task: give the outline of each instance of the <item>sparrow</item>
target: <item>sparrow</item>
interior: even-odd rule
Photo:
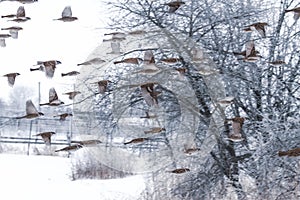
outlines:
[[[290,150],[284,151],[280,151],[278,152],[278,156],[281,156],[279,157],[284,156],[293,157],[300,156],[300,147],[296,148]]]
[[[77,94],[78,94],[82,93],[78,91],[73,91],[71,92],[63,93],[64,95],[68,95],[70,100],[73,100]]]
[[[72,145],[65,147],[61,149],[55,150],[55,152],[65,151],[70,152],[76,151],[77,150],[81,148],[82,148],[84,147],[80,144],[76,144]]]
[[[146,113],[146,116],[142,116],[139,118],[143,118],[150,119],[158,117],[155,115],[150,115],[148,111],[144,112]]]
[[[8,21],[22,22],[25,22],[31,19],[31,18],[26,16],[24,6],[20,6],[17,11],[17,12],[15,16],[11,15],[4,16],[7,17],[14,17],[16,18]]]
[[[165,5],[169,6],[169,13],[173,13],[177,10],[180,9],[178,8],[184,4],[186,3],[179,0],[176,1],[174,1],[164,4]]]
[[[30,68],[30,71],[34,71],[38,70],[40,71],[44,71],[47,78],[53,78],[56,67],[58,64],[62,64],[62,62],[57,60],[49,60],[47,61],[37,61],[37,65],[40,65],[40,67],[36,68]]]
[[[62,14],[62,17],[61,18],[55,19],[53,20],[60,20],[64,22],[71,22],[79,19],[77,17],[73,17],[72,15],[72,11],[70,6],[66,6],[62,12],[61,16]]]
[[[232,123],[232,130],[229,134],[229,138],[228,139],[234,142],[238,142],[243,140],[241,133],[243,124],[245,120],[245,118],[243,117],[235,117],[231,119],[227,119],[224,121],[231,121]]]
[[[297,21],[299,19],[300,15],[300,7],[296,7],[298,8],[294,8],[289,10],[285,10],[285,13],[292,12],[294,12],[294,20]]]
[[[18,73],[10,73],[3,75],[3,76],[8,78],[8,82],[9,86],[13,87],[12,86],[14,85],[16,76],[21,75]]]
[[[17,26],[11,26],[13,27],[1,28],[1,30],[9,30],[9,32],[12,38],[17,39],[18,37],[18,32],[24,28]]]
[[[115,61],[112,63],[117,64],[121,63],[136,64],[140,64],[143,60],[140,58],[126,58],[124,59],[119,61]]]
[[[157,96],[161,93],[159,92],[154,91],[154,85],[157,83],[151,82],[153,83],[149,82],[151,83],[146,83],[140,86],[141,90],[141,94],[145,101],[147,105],[151,107],[153,106],[157,106],[158,105]]]
[[[147,140],[150,140],[147,138],[136,138],[134,139],[133,139],[129,141],[124,143],[124,145],[130,144],[133,143],[142,143]]]
[[[158,127],[154,127],[149,130],[143,132],[146,134],[153,133],[159,133],[163,131],[167,131],[166,130],[165,128]]]
[[[44,115],[43,113],[37,111],[36,107],[34,105],[31,100],[27,100],[26,103],[26,115],[19,117],[14,118],[17,119],[23,119],[21,118],[31,119]]]
[[[102,143],[100,140],[85,140],[81,141],[74,141],[77,143],[83,146],[91,146],[96,145]]]
[[[55,117],[60,117],[59,120],[61,121],[65,121],[68,116],[73,116],[73,114],[69,113],[63,113],[63,114],[52,116]]]
[[[77,64],[77,66],[86,65],[90,65],[95,64],[98,65],[96,64],[101,64],[107,61],[100,59],[102,58],[94,58],[92,59],[82,63]]]
[[[176,63],[181,61],[181,59],[177,58],[164,58],[166,59],[161,59],[160,61],[170,64]]]
[[[51,143],[51,136],[55,134],[55,132],[44,132],[40,133],[36,135],[33,136],[41,136],[46,145],[50,145]]]
[[[77,71],[70,71],[72,72],[65,73],[61,73],[61,75],[62,77],[67,76],[75,76],[81,73]]]
[[[268,26],[268,23],[262,22],[256,22],[258,23],[251,24],[245,27],[244,30],[244,31],[249,32],[251,32],[255,30],[264,38],[266,37],[265,25],[266,26]]]
[[[181,174],[187,172],[189,172],[191,170],[187,168],[179,168],[177,169],[172,170],[170,171],[166,171],[168,172],[177,174]]]
[[[40,104],[40,106],[48,105],[51,106],[57,106],[65,103],[63,102],[62,101],[58,99],[58,96],[54,88],[53,87],[49,89],[49,102]]]
[[[276,66],[282,65],[286,64],[285,61],[281,60],[274,60],[276,61],[267,62],[270,64]]]
[[[231,105],[234,101],[235,98],[233,96],[230,96],[226,97],[217,101],[220,105],[222,105],[226,106]]]
[[[98,84],[98,90],[100,94],[104,94],[107,90],[108,83],[111,83],[111,81],[107,80],[100,80],[102,81],[94,82]]]

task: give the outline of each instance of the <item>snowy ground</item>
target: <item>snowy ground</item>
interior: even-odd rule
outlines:
[[[134,200],[138,198],[144,187],[144,181],[142,176],[134,176],[122,179],[102,180],[81,180],[71,181],[70,178],[71,162],[70,158],[66,158],[49,156],[32,156],[8,154],[0,154],[0,184],[1,190],[0,195],[2,200],[22,200],[32,200],[41,199],[45,200],[64,199],[80,200],[84,199],[91,200]]]

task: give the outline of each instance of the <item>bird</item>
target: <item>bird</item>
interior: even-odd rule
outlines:
[[[63,17],[56,19],[53,20],[59,20],[65,22],[71,22],[79,19],[77,17],[73,17],[72,14],[71,6],[66,6],[62,12],[61,16]]]
[[[297,21],[299,19],[300,15],[300,7],[295,7],[297,8],[289,9],[285,10],[285,13],[292,12],[294,12],[294,16],[293,16],[295,21]]]
[[[81,73],[77,71],[70,71],[72,72],[62,73],[61,74],[62,77],[67,76],[75,76]]]
[[[111,39],[108,41],[113,40],[122,40],[126,39],[126,34],[122,32],[112,32],[110,33],[105,33],[104,36],[111,36]]]
[[[124,145],[130,144],[133,143],[142,143],[147,140],[149,140],[149,138],[136,138],[134,139],[133,139],[129,141],[124,143]]]
[[[286,64],[285,61],[281,60],[276,60],[268,62],[270,64],[276,66],[282,65]]]
[[[83,146],[92,146],[102,143],[100,140],[84,140],[82,141],[74,141],[77,143]]]
[[[65,147],[61,149],[55,150],[55,152],[65,151],[69,152],[73,152],[81,148],[82,148],[84,147],[80,144],[75,144],[73,145],[72,145]]]
[[[154,91],[154,85],[157,83],[152,82],[143,84],[140,86],[141,90],[141,94],[147,105],[151,107],[153,106],[157,106],[158,104],[157,97],[160,93],[161,92]]]
[[[155,60],[154,55],[152,50],[146,50],[144,53],[143,64],[147,65],[154,64],[155,62]]]
[[[45,115],[41,112],[38,112],[38,111],[34,105],[32,101],[33,100],[27,100],[26,103],[26,115],[14,118],[17,119],[24,119],[22,118],[31,119],[36,118],[40,116],[41,116]]]
[[[73,91],[71,92],[63,93],[64,95],[68,95],[70,100],[72,100],[76,97],[75,96],[81,93],[80,91]]]
[[[11,35],[9,34],[0,34],[0,38],[3,39],[11,37]]]
[[[163,131],[166,131],[166,129],[161,127],[154,127],[149,130],[143,132],[146,134],[153,133],[159,133]]]
[[[185,2],[178,0],[177,1],[173,1],[165,4],[163,4],[169,6],[169,13],[174,13],[177,9],[178,11],[179,7],[183,5],[184,3],[185,5]]]
[[[292,149],[285,151],[280,151],[278,152],[278,156],[281,156],[279,157],[284,156],[293,157],[300,156],[300,147]]]
[[[180,168],[176,169],[170,171],[166,171],[171,173],[180,174],[185,173],[190,171],[190,169],[188,168]]]
[[[232,123],[232,129],[229,133],[229,135],[228,139],[234,142],[238,142],[244,140],[242,137],[241,133],[243,124],[244,124],[245,118],[243,117],[235,117],[231,119],[228,119],[224,120],[228,122],[231,121]]]
[[[146,116],[141,116],[140,118],[152,119],[158,117],[155,115],[150,115],[148,111],[144,112],[146,113]]]
[[[58,60],[50,60],[46,61],[37,61],[37,64],[35,64],[41,66],[37,68],[30,68],[30,71],[34,71],[38,70],[40,71],[44,71],[47,78],[53,78],[56,67],[58,64],[62,64],[62,62]]]
[[[184,145],[184,153],[190,155],[196,152],[200,151],[200,148],[193,147],[189,147],[186,145]]]
[[[249,25],[244,28],[244,31],[249,32],[251,32],[255,30],[264,38],[266,37],[265,25],[266,26],[268,26],[268,23],[262,22],[256,22],[258,23],[254,23]]]
[[[159,60],[165,63],[171,64],[176,63],[181,61],[181,59],[179,58],[167,58]]]
[[[108,83],[112,83],[111,82],[110,80],[100,80],[102,81],[94,82],[98,84],[98,90],[100,94],[104,94],[107,90]]]
[[[73,116],[73,114],[71,113],[65,113],[61,114],[53,116],[54,117],[59,117],[60,122],[61,121],[65,121],[68,116]]]
[[[54,88],[53,87],[49,89],[49,102],[45,103],[41,103],[40,106],[48,105],[51,106],[58,106],[62,104],[64,104],[64,102],[62,102],[62,101],[58,99],[58,96]]]
[[[126,58],[124,59],[119,61],[115,61],[112,63],[117,64],[121,63],[134,64],[140,64],[143,60],[140,58]]]
[[[3,75],[3,76],[8,78],[8,82],[9,86],[13,87],[11,86],[13,86],[15,82],[16,76],[20,75],[20,73],[10,73]]]
[[[102,58],[93,58],[93,59],[86,61],[82,63],[77,64],[77,66],[86,65],[90,65],[95,64],[98,65],[96,64],[101,64],[107,61],[100,59]]]
[[[181,67],[179,68],[175,68],[175,69],[178,73],[180,78],[182,79],[187,71],[187,68]]]
[[[1,18],[12,18],[16,17],[19,18],[26,17],[25,15],[25,11],[24,6],[19,6],[17,10],[17,13],[15,14],[2,15]]]
[[[40,133],[34,136],[41,136],[46,145],[50,145],[51,143],[51,136],[57,133],[54,132],[44,132]]]
[[[258,51],[255,48],[254,42],[252,40],[248,42],[247,42],[245,46],[245,50],[241,52],[233,52],[234,55],[240,55],[244,57],[243,60],[249,62],[254,62],[258,60],[258,59],[262,57],[260,56]]]
[[[12,38],[17,39],[18,37],[18,32],[21,30],[23,30],[23,28],[18,26],[10,26],[12,27],[2,28],[0,29],[3,30],[9,30],[9,32]]]

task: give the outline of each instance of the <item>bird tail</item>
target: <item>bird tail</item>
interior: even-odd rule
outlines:
[[[125,142],[124,145],[130,144],[132,142]]]
[[[113,62],[113,64],[118,64],[124,62],[122,61],[117,61]]]
[[[61,73],[62,78],[63,76],[67,76],[65,75],[67,74]]]
[[[41,106],[48,105],[48,103],[41,103],[43,104],[38,104]]]

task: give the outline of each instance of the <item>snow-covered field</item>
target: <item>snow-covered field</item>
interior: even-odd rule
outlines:
[[[73,181],[70,179],[71,169],[71,158],[66,158],[50,156],[32,156],[8,154],[0,154],[0,199],[5,200],[51,200],[69,199],[76,200],[126,200],[133,200],[137,199],[145,186],[143,176],[134,176],[121,179],[101,180],[79,180]]]

